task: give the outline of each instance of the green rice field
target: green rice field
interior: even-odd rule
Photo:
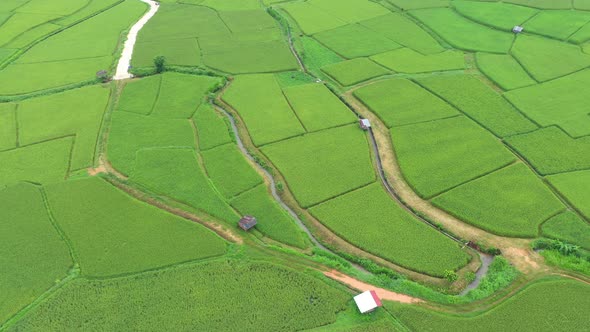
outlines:
[[[0,0],[0,331],[318,331],[330,332],[433,331],[588,331],[590,278],[590,0],[160,0]],[[383,305],[363,314],[353,297],[373,289]]]

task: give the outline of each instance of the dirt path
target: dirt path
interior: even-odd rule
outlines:
[[[159,4],[157,2],[150,0],[140,0],[145,3],[146,3],[150,6],[150,10],[131,28],[127,36],[127,40],[125,41],[124,48],[117,66],[115,76],[112,78],[115,80],[119,80],[131,78],[133,76],[129,73],[129,69],[133,53],[134,48],[137,38],[138,33],[149,20],[155,15],[159,8]]]
[[[424,302],[423,300],[406,295],[397,293],[384,289],[376,287],[358,280],[346,275],[342,274],[335,270],[332,270],[327,272],[323,272],[324,275],[332,279],[340,282],[344,284],[353,289],[363,292],[369,290],[373,290],[376,292],[380,299],[385,300],[408,304],[413,303],[419,303]]]

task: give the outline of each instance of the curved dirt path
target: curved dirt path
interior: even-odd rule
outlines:
[[[394,292],[368,284],[341,273],[335,270],[332,270],[327,272],[323,272],[324,275],[332,279],[340,282],[346,285],[350,288],[363,292],[369,290],[373,290],[376,292],[380,299],[385,300],[392,301],[409,304],[414,303],[419,303],[424,302],[423,300],[406,295]]]
[[[131,78],[133,76],[129,73],[129,69],[133,53],[134,48],[137,38],[138,33],[149,20],[155,15],[159,8],[159,4],[157,2],[150,0],[141,0],[142,2],[146,3],[150,6],[150,10],[131,28],[127,36],[127,39],[124,44],[124,48],[120,58],[117,66],[115,76],[112,78],[115,80],[119,80]]]

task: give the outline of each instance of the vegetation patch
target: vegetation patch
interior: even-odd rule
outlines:
[[[590,55],[583,53],[579,46],[574,45],[556,40],[528,35],[519,35],[516,40],[512,49],[511,53],[524,67],[531,76],[539,81],[548,81],[583,69],[590,66]]]
[[[586,218],[590,218],[590,191],[587,189],[590,188],[590,171],[586,170],[587,171],[582,171],[559,174],[546,177],[549,181],[559,192],[565,196],[567,200],[573,204]]]
[[[340,126],[354,122],[357,120],[353,112],[348,109],[346,105],[335,96],[325,85],[315,83],[285,88],[284,93],[289,103],[308,132],[317,131],[333,127]]]
[[[197,129],[198,139],[199,140],[198,145],[201,150],[205,150],[219,146],[233,141],[232,133],[228,126],[226,118],[222,115],[217,113],[211,104],[203,103],[198,109],[192,119]]]
[[[191,149],[183,149],[174,148],[170,149],[146,149],[138,151],[136,167],[130,178],[133,181],[158,194],[164,195],[207,214],[216,217],[229,223],[233,223],[238,217],[212,185],[198,162],[196,152]]]
[[[349,86],[357,84],[370,79],[388,74],[390,71],[385,68],[366,58],[358,58],[328,65],[321,68],[321,70],[337,81],[341,86]]]
[[[257,222],[256,229],[265,235],[277,241],[299,248],[307,248],[306,235],[299,229],[290,215],[272,199],[265,184],[261,184],[253,189],[243,193],[231,200],[231,205],[243,215],[251,215],[257,217]]]
[[[212,180],[215,185],[226,198],[230,198],[235,196],[262,183],[262,178],[252,167],[247,161],[238,148],[232,143],[202,152],[205,167],[208,175]]]
[[[437,119],[454,116],[460,114],[456,110],[442,100],[411,81],[404,79],[391,79],[370,84],[354,91],[354,96],[358,98],[374,112],[378,115],[381,120],[389,127],[404,125],[419,122],[431,121]]]
[[[448,51],[430,55],[423,55],[409,48],[404,48],[372,56],[371,59],[378,63],[397,72],[406,73],[418,73],[465,69],[464,53],[459,51]]]
[[[438,34],[447,42],[456,48],[469,51],[479,51],[495,53],[507,53],[510,49],[514,37],[510,33],[499,31],[477,23],[467,19],[448,8],[434,8],[411,11],[410,14],[421,21]]]
[[[554,10],[550,11],[542,11],[526,23],[526,31],[563,40],[568,38],[582,28],[586,23],[590,22],[590,13],[581,11],[567,10]]]
[[[67,244],[59,235],[57,231],[52,225],[39,188],[31,184],[23,183],[0,191],[0,263],[2,267],[0,274],[0,291],[2,295],[0,310],[0,323],[5,321],[66,276],[73,263],[69,253]]]
[[[465,117],[454,117],[454,118],[439,120],[392,128],[391,132],[398,160],[404,176],[420,196],[427,198],[434,196],[449,189],[499,169],[515,161],[515,157],[497,140],[493,136]]]
[[[584,329],[586,320],[582,307],[588,304],[587,298],[590,294],[590,287],[582,282],[568,279],[550,279],[550,280],[534,283],[507,300],[487,311],[461,315],[445,314],[417,306],[397,304],[393,302],[388,302],[385,307],[406,325],[414,330],[428,330],[434,325],[438,331],[458,331],[462,330],[479,331],[522,330],[536,329],[540,330],[549,328],[553,331],[570,331]]]
[[[236,77],[227,91],[223,96],[223,100],[228,103],[237,110],[240,116],[244,121],[250,135],[255,145],[261,145],[291,137],[303,134],[305,131],[295,114],[285,99],[279,85],[273,75],[248,75]]]
[[[554,217],[545,222],[542,227],[542,231],[543,235],[552,238],[558,239],[569,242],[590,250],[590,224],[581,218],[575,213],[571,211],[567,211]]]
[[[452,1],[453,8],[460,14],[476,22],[503,30],[507,31],[511,31],[514,26],[521,25],[526,22],[532,17],[539,12],[536,8],[521,6],[503,2],[488,2],[466,1]],[[527,23],[527,32],[529,27]]]
[[[443,52],[445,49],[432,36],[416,23],[400,13],[391,13],[361,22],[362,25],[398,43],[399,44],[423,54],[430,54]],[[419,2],[425,2],[424,0]]]
[[[358,57],[369,56],[402,47],[392,40],[385,37],[359,24],[350,24],[335,29],[315,34],[314,37],[321,43],[325,45],[343,57],[349,59]]]
[[[362,131],[355,124],[331,129],[309,134],[262,147],[262,152],[269,157],[286,179],[290,189],[301,206],[308,207],[375,181],[375,174],[372,166],[367,139]],[[314,158],[309,158],[310,154]]]
[[[590,117],[588,113],[587,100],[586,96],[590,91],[590,71],[585,70],[574,74],[542,84],[511,91],[504,95],[520,110],[536,122],[543,126],[557,125],[571,136],[576,137],[590,135]]]
[[[231,260],[181,267],[129,277],[104,280],[92,280],[78,279],[67,285],[14,326],[14,330],[45,330],[92,329],[97,326],[114,331],[120,326],[131,323],[137,328],[143,330],[155,329],[228,330],[253,331],[296,331],[330,324],[336,320],[336,314],[345,308],[350,296],[347,292],[332,287],[323,280],[281,266],[264,263],[239,262]],[[255,316],[251,314],[252,306],[257,308]],[[142,306],[130,305],[143,302]],[[217,299],[212,305],[211,299]]]
[[[496,135],[502,137],[531,131],[537,128],[535,124],[524,116],[501,96],[479,79],[478,77],[469,75],[453,75],[451,76],[433,76],[417,79],[418,83],[422,85],[456,107],[468,116]]]
[[[505,141],[520,154],[526,158],[539,173],[545,175],[572,171],[583,170],[590,168],[590,137],[583,137],[575,139],[567,135],[564,131],[557,127],[551,126],[528,133],[509,137]]]
[[[536,83],[515,59],[511,55],[506,55],[483,53],[476,53],[476,62],[479,69],[493,81],[505,90],[510,90],[536,84]]]
[[[540,224],[565,208],[559,200],[525,165],[518,163],[485,176],[453,189],[433,199],[432,202],[437,206],[448,211],[463,220],[478,227],[496,234],[514,237],[534,237],[538,236]]]
[[[71,242],[79,262],[82,274],[92,276],[108,276],[141,271],[182,262],[225,254],[225,242],[212,232],[199,225],[180,218],[138,201],[126,195],[99,178],[80,179],[47,186],[48,201],[55,219]]]
[[[469,255],[460,249],[459,245],[427,225],[416,219],[404,209],[395,203],[383,189],[379,183],[375,183],[368,186],[313,207],[309,211],[333,231],[348,241],[376,255],[409,269],[435,276],[443,277],[445,270],[457,270],[469,262]]]

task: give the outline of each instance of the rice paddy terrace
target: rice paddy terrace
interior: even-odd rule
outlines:
[[[0,5],[0,331],[590,331],[590,0],[161,0],[1,0]],[[361,314],[352,297],[369,289],[381,298],[382,306],[368,314]]]

